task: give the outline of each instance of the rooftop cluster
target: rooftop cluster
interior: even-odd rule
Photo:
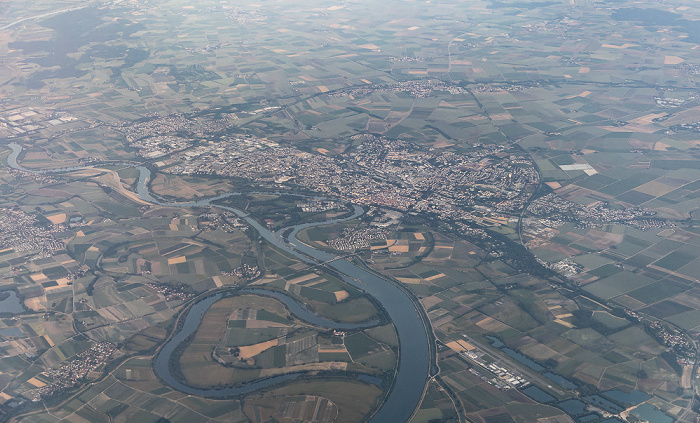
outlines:
[[[63,249],[64,245],[54,237],[51,225],[42,225],[38,220],[36,215],[30,214],[18,209],[0,208],[0,249],[4,249],[11,248],[17,251],[23,251],[38,250],[40,257],[48,257],[52,255],[54,251]]]
[[[79,354],[69,363],[58,368],[44,372],[43,374],[53,379],[53,382],[37,389],[32,399],[37,401],[74,386],[87,376],[89,372],[93,371],[103,363],[107,361],[112,354],[116,349],[116,345],[106,341],[97,344],[88,350]]]

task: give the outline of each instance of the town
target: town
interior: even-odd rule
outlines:
[[[370,241],[382,239],[387,239],[388,231],[378,228],[370,228],[355,230],[348,228],[344,228],[340,237],[328,241],[328,245],[337,250],[346,251],[354,251],[356,250],[370,248]]]
[[[401,211],[424,212],[433,214],[442,219],[461,220],[490,224],[507,221],[508,216],[521,210],[529,197],[528,188],[534,187],[540,178],[525,154],[503,146],[477,144],[469,154],[461,154],[426,148],[405,141],[391,140],[370,135],[358,135],[352,139],[359,146],[339,157],[310,153],[265,140],[250,138],[226,138],[219,141],[209,141],[173,155],[177,165],[162,169],[166,172],[183,175],[215,175],[242,178],[280,188],[309,191],[335,196],[340,202],[350,202],[361,205],[377,205]]]
[[[39,401],[70,388],[78,384],[87,377],[89,373],[96,369],[110,358],[112,354],[118,346],[106,341],[98,343],[88,350],[77,355],[71,362],[56,369],[44,372],[43,375],[52,379],[52,383],[46,384],[38,380],[36,384],[43,385],[37,389],[31,397],[32,401]]]
[[[612,208],[607,204],[601,202],[592,206],[583,206],[567,200],[565,200],[555,194],[548,194],[532,202],[528,207],[528,211],[534,215],[538,216],[545,217],[550,221],[576,221],[581,222],[581,225],[586,226],[600,222],[621,222],[637,226],[641,229],[651,227],[659,227],[664,225],[663,221],[656,219],[651,219],[651,223],[643,224],[642,221],[647,221],[649,217],[653,216],[657,213],[652,210],[641,208]]]
[[[56,229],[48,221],[46,225],[41,225],[36,215],[30,214],[18,209],[0,208],[0,249],[13,249],[17,251],[38,251],[34,258],[42,258],[51,256],[53,252],[64,248],[63,243],[56,239],[53,235]]]

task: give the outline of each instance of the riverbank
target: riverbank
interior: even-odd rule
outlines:
[[[238,193],[229,193],[202,200],[186,202],[166,202],[155,199],[148,188],[152,177],[152,170],[145,166],[134,165],[139,171],[136,193],[140,199],[155,205],[177,207],[215,207],[232,212],[244,220],[269,243],[295,256],[308,264],[319,265],[341,276],[344,281],[372,297],[386,312],[394,324],[398,336],[399,348],[398,368],[393,386],[382,405],[370,419],[370,422],[407,421],[420,403],[430,373],[434,355],[429,336],[430,324],[406,292],[388,280],[361,268],[347,259],[330,253],[317,250],[297,241],[296,236],[300,229],[340,222],[360,216],[365,211],[356,205],[351,216],[292,226],[273,233],[248,214],[238,209],[213,203]],[[215,301],[214,296],[192,305],[183,325],[183,329],[172,337],[167,349],[163,346],[154,364],[154,370],[162,369],[167,373],[167,359],[173,352],[175,347],[196,330],[195,324]],[[272,385],[297,379],[299,375],[282,375],[267,380],[248,383],[242,387],[206,391],[194,389],[173,379],[163,379],[174,388],[192,395],[223,397],[247,394]],[[22,147],[16,144],[7,160],[12,168],[33,172],[21,167],[16,161]],[[74,168],[47,171],[51,173],[78,170],[88,166],[81,166]],[[290,229],[289,244],[281,239],[281,234]]]

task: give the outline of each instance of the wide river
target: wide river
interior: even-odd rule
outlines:
[[[148,188],[151,172],[145,166],[134,166],[140,171],[136,194],[142,199],[157,205],[183,207],[209,207],[213,206],[233,212],[257,230],[262,237],[276,247],[288,252],[307,262],[323,262],[325,266],[340,274],[346,281],[374,298],[385,310],[396,328],[399,342],[399,364],[393,387],[382,405],[369,421],[373,423],[404,422],[410,418],[419,404],[434,360],[434,353],[428,333],[429,326],[412,300],[400,286],[345,259],[309,246],[295,238],[299,231],[310,227],[324,225],[354,218],[362,214],[363,210],[356,206],[352,216],[344,218],[292,226],[287,241],[280,235],[290,228],[273,233],[239,209],[215,204],[212,202],[237,194],[233,193],[197,201],[175,203],[158,200],[151,195]],[[197,329],[206,310],[220,298],[221,294],[213,294],[199,301],[190,308],[182,329],[163,346],[155,360],[154,370],[164,381],[180,391],[206,397],[221,397],[245,394],[270,385],[296,378],[298,374],[288,375],[265,379],[240,386],[221,389],[200,389],[188,386],[180,382],[171,374],[167,362],[174,349]],[[9,145],[13,152],[8,156],[8,164],[15,169],[29,171],[16,163],[22,147],[15,143]],[[47,172],[56,172],[73,170],[78,168],[66,168]]]

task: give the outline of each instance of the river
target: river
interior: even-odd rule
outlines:
[[[164,202],[153,197],[147,188],[152,173],[144,166],[135,166],[140,171],[136,194],[143,200],[163,206],[188,207],[216,207],[230,211],[242,218],[268,242],[308,263],[320,263],[340,274],[345,281],[373,297],[384,309],[396,328],[399,342],[399,358],[398,369],[392,389],[384,402],[369,421],[373,423],[402,422],[409,420],[420,402],[434,358],[434,353],[428,333],[430,323],[425,321],[413,301],[401,287],[388,280],[360,267],[348,260],[327,252],[318,250],[298,240],[296,236],[303,229],[349,220],[363,214],[363,208],[355,206],[352,216],[325,221],[295,225],[273,233],[246,213],[236,208],[214,204],[214,201],[236,195],[231,193],[197,201],[183,202]],[[185,319],[182,329],[177,333],[162,347],[155,360],[154,371],[167,383],[176,389],[189,394],[207,397],[220,397],[246,394],[265,387],[297,378],[299,374],[285,375],[253,382],[241,386],[221,389],[200,389],[181,384],[170,372],[167,362],[176,347],[196,330],[206,310],[219,298],[221,294],[213,294],[194,304]],[[12,152],[8,157],[8,164],[15,169],[29,171],[16,163],[22,147],[13,142],[10,146]],[[66,168],[41,172],[57,172],[73,170],[78,168]],[[280,235],[291,229],[286,242]]]

